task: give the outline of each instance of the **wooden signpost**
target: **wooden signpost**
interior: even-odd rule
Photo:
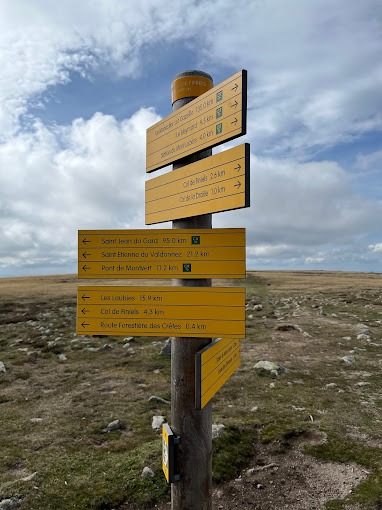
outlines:
[[[162,430],[162,467],[167,481],[172,484],[172,510],[212,510],[212,413],[210,400],[240,365],[240,339],[245,337],[245,288],[211,287],[211,278],[245,278],[245,229],[212,229],[212,213],[249,207],[249,144],[243,144],[212,156],[211,148],[240,136],[246,133],[247,85],[247,72],[243,69],[214,88],[211,76],[200,71],[187,71],[178,74],[172,85],[173,113],[148,129],[146,143],[146,172],[151,172],[173,163],[173,172],[146,181],[145,194],[145,223],[152,224],[172,220],[174,228],[158,230],[80,230],[78,237],[78,277],[84,279],[173,278],[173,287],[93,286],[79,287],[77,298],[77,335],[171,336],[171,416],[172,428],[165,423]],[[212,343],[211,338],[224,337]]]
[[[152,224],[165,221],[242,208],[250,206],[249,184],[249,144],[243,144],[239,146],[190,164],[177,170],[146,181],[145,198],[145,224]]]

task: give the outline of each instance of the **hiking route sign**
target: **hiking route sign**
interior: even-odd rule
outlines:
[[[161,336],[197,337],[206,338],[223,336],[229,338],[245,338],[245,288],[221,287],[161,287],[79,286],[77,293],[77,334],[96,335]]]
[[[245,247],[245,228],[229,228],[227,229],[168,229],[146,230],[82,230],[78,232],[78,277],[82,279],[140,278],[245,278],[246,274]]]
[[[149,128],[146,133],[146,172],[157,170],[191,154],[220,144],[246,134],[247,90],[247,72],[242,70],[174,112]]]

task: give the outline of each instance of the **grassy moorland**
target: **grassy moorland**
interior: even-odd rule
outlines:
[[[295,503],[288,508],[380,509],[382,504],[382,276],[377,274],[318,272],[251,272],[245,281],[216,281],[215,285],[245,285],[247,289],[247,337],[242,343],[242,366],[213,399],[214,422],[224,424],[227,432],[213,443],[214,508],[232,508],[230,498],[234,497],[240,508],[287,508],[288,494],[294,494],[296,482],[291,473],[290,454],[297,448],[301,466],[310,466],[299,473],[303,499],[312,497],[318,506]],[[0,279],[0,360],[5,366],[0,375],[0,499],[15,498],[23,510],[100,510],[166,507],[170,492],[161,472],[160,435],[151,428],[152,417],[158,413],[169,418],[170,405],[148,399],[152,394],[170,400],[170,359],[159,354],[165,338],[137,338],[76,336],[75,328],[77,278],[72,276]],[[270,360],[282,366],[284,370],[276,379],[261,376],[252,368],[258,360]],[[314,488],[313,479],[321,465],[327,466],[320,487]],[[101,431],[113,420],[120,420],[121,428],[107,433]],[[155,477],[142,478],[143,466],[152,467]],[[332,489],[342,476],[345,489]],[[263,490],[261,500],[253,507],[259,487]],[[269,468],[255,471],[270,458]],[[117,283],[137,286],[137,280]],[[170,282],[154,282],[163,286]]]

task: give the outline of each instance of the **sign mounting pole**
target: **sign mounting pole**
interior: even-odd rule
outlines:
[[[210,402],[201,410],[195,409],[195,359],[196,353],[208,345],[212,339],[172,337],[171,348],[171,424],[175,434],[181,438],[178,448],[178,461],[180,480],[172,485],[172,510],[212,510],[212,407]],[[192,70],[177,74],[172,84],[172,94],[173,112],[213,87],[213,81],[210,75],[204,72]],[[212,213],[201,215],[173,221],[172,225],[173,229],[212,229]],[[189,164],[212,155],[212,149],[206,149],[183,158],[173,165],[173,170]],[[173,285],[186,287],[211,287],[211,279],[173,279]]]

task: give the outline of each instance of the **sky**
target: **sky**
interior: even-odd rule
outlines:
[[[146,129],[171,113],[171,83],[177,73],[192,69],[210,73],[216,85],[243,69],[248,71],[247,135],[213,149],[215,153],[247,141],[251,151],[251,208],[213,214],[214,228],[246,227],[248,270],[330,270],[382,272],[382,2],[378,0],[177,0],[92,0],[53,2],[49,0],[0,0],[0,277],[77,273],[77,234],[79,229],[146,229],[144,215],[144,180],[171,170],[171,166],[149,175],[145,173]],[[161,228],[171,228],[171,222],[155,225]]]

